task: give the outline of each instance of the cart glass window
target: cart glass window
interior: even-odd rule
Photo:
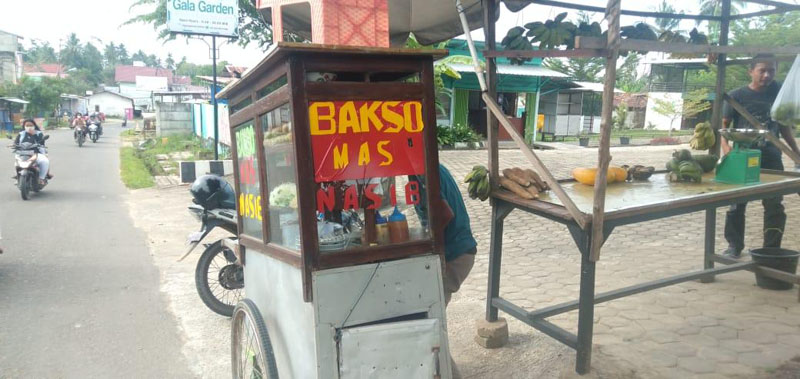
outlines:
[[[250,121],[237,127],[235,132],[237,160],[239,175],[239,185],[238,210],[243,226],[243,234],[263,240],[262,224],[262,202],[260,188],[260,173],[257,156],[256,131],[252,121]]]
[[[261,127],[263,131],[263,146],[265,155],[267,187],[270,242],[294,250],[299,250],[300,233],[298,216],[296,176],[294,154],[294,147],[292,141],[292,130],[291,113],[289,104],[285,104],[260,116]]]
[[[352,248],[395,244],[430,238],[424,182],[425,170],[425,152],[422,133],[424,128],[422,102],[413,100],[391,101],[318,101],[309,103],[309,121],[316,188],[317,226],[320,252],[329,253]]]

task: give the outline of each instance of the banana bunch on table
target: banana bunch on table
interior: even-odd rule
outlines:
[[[468,183],[468,193],[471,199],[479,199],[482,201],[487,200],[490,193],[491,188],[488,169],[482,165],[478,165],[473,167],[472,171],[466,175],[463,182]]]
[[[714,146],[715,140],[715,134],[709,122],[703,122],[697,124],[694,130],[693,136],[689,143],[691,148],[695,150],[707,150]]]

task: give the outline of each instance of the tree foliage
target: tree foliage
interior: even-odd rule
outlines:
[[[271,26],[263,19],[253,3],[249,0],[238,0],[239,6],[239,36],[237,41],[240,46],[247,46],[251,43],[256,43],[259,48],[266,50],[272,42],[272,33]],[[138,9],[146,9],[144,13],[137,15],[126,21],[123,25],[139,23],[152,25],[158,34],[158,38],[166,42],[177,38],[176,34],[170,32],[167,28],[167,0],[137,0],[130,6],[129,10]]]
[[[47,42],[43,42],[33,39],[31,48],[25,51],[25,55],[22,57],[25,63],[39,64],[46,63],[57,63],[58,61],[57,55],[55,49]]]
[[[74,78],[55,78],[47,77],[39,78],[23,77],[18,83],[14,84],[7,82],[0,84],[0,97],[15,97],[24,99],[30,102],[26,108],[26,116],[32,117],[37,116],[49,116],[55,111],[60,101],[60,95],[70,93],[74,94],[79,93],[84,93],[87,88],[86,83]]]
[[[576,81],[597,82],[601,82],[600,74],[604,69],[604,58],[593,57],[591,58],[579,58],[565,59],[553,58],[544,60],[544,66],[554,70],[568,75]]]

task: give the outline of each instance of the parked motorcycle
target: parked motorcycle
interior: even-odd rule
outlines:
[[[99,138],[100,133],[99,130],[99,122],[91,121],[87,125],[88,133],[90,140],[94,143],[96,143]]]
[[[39,168],[36,162],[37,152],[41,145],[29,142],[24,142],[11,146],[15,155],[15,178],[23,200],[28,200],[30,197],[30,192],[40,192],[47,184],[47,179],[42,185],[39,181]],[[49,139],[49,134],[43,137],[45,140]],[[13,137],[7,136],[10,140]]]
[[[195,272],[196,288],[201,299],[208,308],[221,315],[231,317],[235,306],[243,296],[244,280],[243,267],[239,258],[232,248],[239,243],[233,236],[218,240],[211,244],[204,244],[205,248],[198,261]],[[185,259],[214,228],[220,227],[233,235],[237,235],[237,227],[234,189],[223,178],[213,175],[205,175],[195,180],[190,189],[195,205],[190,206],[189,210],[201,223],[201,230],[190,234],[188,237],[189,249],[178,261]]]

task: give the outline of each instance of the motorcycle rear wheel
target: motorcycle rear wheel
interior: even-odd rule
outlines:
[[[242,267],[236,265],[234,253],[222,245],[223,241],[219,240],[205,249],[197,263],[195,275],[196,286],[199,295],[204,304],[214,312],[227,317],[231,317],[235,306],[243,296],[242,291],[244,287]]]

